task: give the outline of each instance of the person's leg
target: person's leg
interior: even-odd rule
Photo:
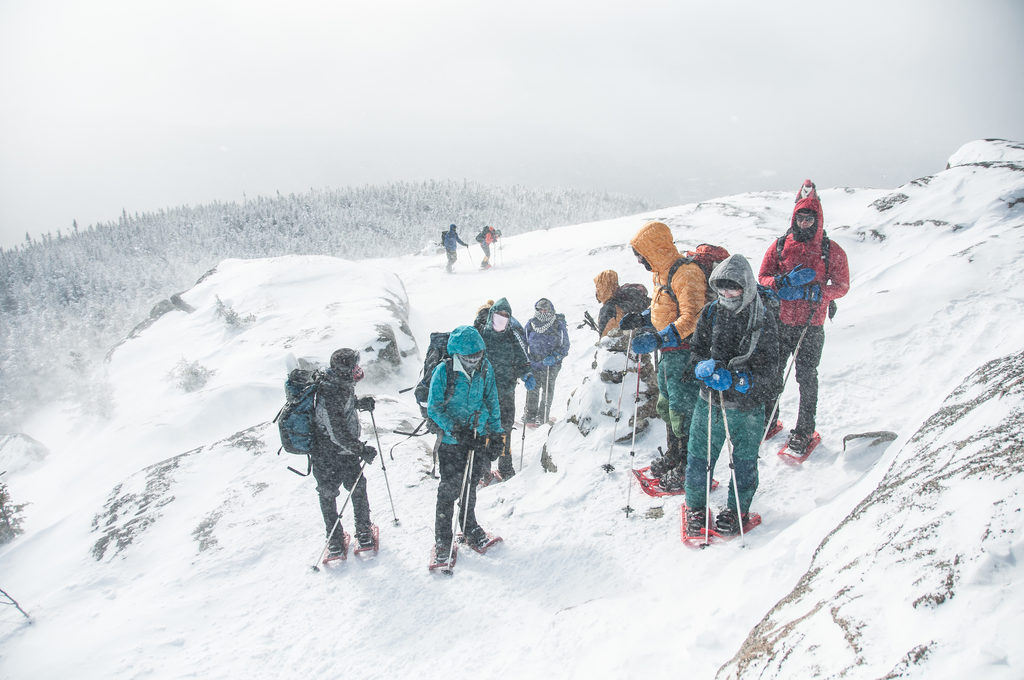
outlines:
[[[685,475],[687,464],[688,440],[692,415],[699,398],[699,384],[693,376],[690,361],[690,350],[678,350],[662,355],[662,363],[666,364],[665,384],[668,395],[669,416],[673,432],[679,440],[680,461],[677,465],[677,472],[680,476]]]
[[[438,454],[440,477],[437,494],[435,520],[435,540],[438,550],[439,557],[446,557],[453,537],[452,532],[455,503],[461,492],[467,457],[467,451],[461,446],[442,443],[438,449]]]
[[[808,437],[814,433],[816,425],[816,409],[818,394],[818,367],[822,355],[824,340],[824,331],[822,326],[809,326],[797,353],[795,370],[796,380],[799,386],[800,394],[798,418],[795,431]]]
[[[543,402],[543,407],[540,411],[539,418],[542,424],[547,423],[550,419],[550,413],[552,402],[552,398],[558,373],[560,372],[561,364],[557,364],[554,366],[546,368],[544,378],[545,382],[544,387]]]
[[[515,415],[515,389],[514,384],[511,388],[498,391],[499,403],[501,414],[500,420],[503,429],[506,433],[504,450],[498,460],[498,469],[503,478],[508,478],[515,474],[511,452],[511,436]]]
[[[690,509],[700,510],[706,508],[708,477],[713,473],[725,436],[720,410],[711,409],[711,437],[709,446],[708,433],[709,403],[699,397],[693,412],[688,440],[688,450],[685,480],[686,506]],[[710,473],[708,469],[708,459],[710,451]]]
[[[740,515],[747,515],[759,482],[757,463],[762,431],[763,417],[762,406],[749,410],[727,409],[729,428],[733,449],[732,453],[735,475],[735,484],[730,480],[727,502],[727,507],[733,510],[737,507],[737,493],[739,498]]]
[[[360,475],[361,470],[360,459],[354,455],[339,456],[339,466],[343,485],[347,491],[351,491],[351,501],[355,523],[355,532],[365,532],[370,530],[371,523],[370,518],[370,509],[367,496],[365,476]]]

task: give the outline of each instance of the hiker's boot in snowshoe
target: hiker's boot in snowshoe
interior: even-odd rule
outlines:
[[[811,436],[793,430],[786,445],[791,453],[797,456],[803,456],[811,442]]]
[[[516,474],[515,470],[511,461],[511,456],[503,456],[499,458],[498,471],[501,477],[502,481],[506,481]]]
[[[371,528],[364,528],[366,529],[361,529],[356,532],[356,540],[360,549],[365,550],[374,548],[375,544],[373,533]]]
[[[678,467],[671,469],[659,478],[660,487],[663,491],[672,492],[683,491],[685,482],[685,474]]]
[[[327,558],[336,558],[347,553],[347,547],[345,544],[345,538],[344,533],[340,528],[331,536],[328,542]]]
[[[695,536],[701,534],[705,528],[706,518],[706,510],[702,508],[697,509],[688,507],[686,511],[686,533],[690,536]]]
[[[485,531],[478,525],[471,529],[465,534],[464,538],[467,544],[475,549],[480,550],[486,547],[490,539]]]
[[[670,424],[666,423],[666,427],[667,447],[665,452],[651,463],[650,470],[650,475],[655,478],[659,478],[666,474],[669,470],[678,466],[680,462],[681,452],[680,440],[675,435]]]
[[[717,516],[715,522],[715,528],[717,532],[724,536],[730,536],[740,534],[740,519],[734,509],[730,508],[724,508]],[[743,515],[742,520],[747,521],[747,515]]]

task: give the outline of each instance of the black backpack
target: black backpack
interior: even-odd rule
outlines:
[[[424,359],[421,377],[414,389],[414,396],[420,409],[421,415],[426,421],[428,430],[432,432],[438,432],[437,425],[427,416],[427,405],[432,375],[436,366],[442,362],[446,364],[446,375],[450,376],[453,369],[451,357],[447,350],[450,333],[432,332]],[[445,392],[445,404],[450,400],[454,391],[455,381],[448,379]]]
[[[620,286],[615,296],[615,301],[624,313],[635,312],[639,313],[649,308],[651,304],[651,298],[648,296],[646,287],[638,283],[629,283]]]

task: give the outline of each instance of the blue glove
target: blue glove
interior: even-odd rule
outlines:
[[[715,369],[709,378],[705,380],[705,384],[712,389],[719,391],[723,391],[729,388],[732,383],[732,375],[728,369],[720,367]]]
[[[808,300],[812,302],[817,302],[821,300],[821,290],[818,284],[795,286],[789,286],[778,289],[778,297],[783,300]]]
[[[744,395],[753,385],[753,378],[748,372],[738,372],[736,375],[736,380],[733,386],[736,391]]]
[[[542,360],[542,364],[547,367],[554,366],[558,362],[558,358],[554,355],[549,355]]]
[[[774,278],[776,288],[779,289],[786,287],[798,287],[813,282],[816,278],[816,273],[814,269],[806,267],[802,264],[798,264],[788,273]]]
[[[655,333],[646,332],[640,334],[633,339],[631,346],[632,351],[637,354],[646,354],[654,351],[658,346],[658,335]]]
[[[537,382],[535,378],[531,373],[527,372],[522,378],[522,379],[527,390],[531,391],[537,388]]]
[[[704,381],[711,376],[715,368],[715,359],[708,359],[700,362],[695,366],[695,377],[700,380]]]
[[[678,347],[681,342],[681,339],[673,323],[668,325],[668,326],[657,334],[659,338],[659,347],[664,348]]]

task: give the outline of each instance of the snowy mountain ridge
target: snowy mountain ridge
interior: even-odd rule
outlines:
[[[821,189],[828,233],[849,254],[853,285],[827,329],[818,416],[824,443],[797,469],[778,461],[771,441],[761,448],[761,484],[752,506],[766,521],[740,543],[694,552],[679,542],[679,498],[653,499],[630,486],[629,464],[645,465],[665,436],[655,426],[638,438],[633,459],[628,445],[610,446],[614,419],[597,413],[586,436],[570,421],[515,435],[516,478],[479,492],[478,517],[506,541],[486,556],[462,555],[452,580],[427,573],[425,563],[434,525],[429,442],[399,436],[420,421],[416,405],[398,390],[414,383],[429,332],[469,322],[481,301],[506,296],[524,323],[535,300],[544,295],[572,322],[595,308],[592,279],[602,269],[616,268],[622,282],[651,282],[629,252],[628,240],[648,218],[666,221],[681,247],[712,241],[747,256],[754,266],[788,223],[793,193],[747,194],[616,219],[505,238],[496,269],[480,272],[463,251],[454,276],[445,275],[440,254],[353,262],[309,256],[226,262],[182,297],[195,312],[171,311],[114,352],[109,372],[113,420],[89,422],[56,407],[36,418],[27,433],[48,446],[49,456],[22,460],[8,480],[18,502],[31,502],[26,535],[0,550],[2,583],[36,619],[29,627],[13,609],[0,612],[0,675],[12,677],[292,677],[354,671],[365,677],[678,677],[963,677],[1019,677],[1024,665],[1012,636],[1022,608],[1020,546],[1022,298],[1017,270],[1024,252],[1024,151],[1014,142],[978,141],[954,153],[948,169],[891,190]],[[358,391],[378,397],[374,420],[363,417],[364,436],[384,453],[368,474],[371,507],[383,539],[380,555],[321,574],[308,571],[323,541],[312,481],[288,473],[271,420],[280,404],[287,355],[324,359],[343,344],[360,348],[370,372]],[[555,416],[593,373],[594,333],[569,324],[573,348],[558,379]],[[895,443],[855,439],[843,450],[843,435],[878,430],[898,432]],[[186,393],[179,388],[182,362],[207,382]],[[791,383],[781,404],[783,420],[795,415],[796,389]],[[545,443],[559,470],[545,474],[538,460]],[[611,452],[616,471],[599,469]],[[710,503],[724,503],[724,484]]]

